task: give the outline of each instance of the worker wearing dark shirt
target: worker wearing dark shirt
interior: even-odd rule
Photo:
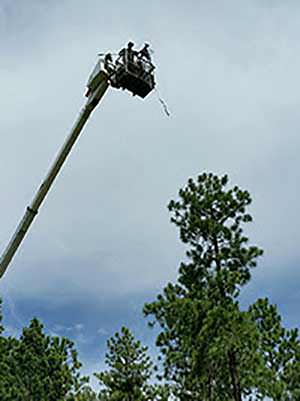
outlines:
[[[123,48],[119,53],[119,55],[123,57],[123,60],[124,64],[127,64],[128,60],[130,62],[134,62],[134,56],[138,54],[137,53],[134,49],[133,51],[134,43],[130,41],[127,45],[127,48]]]
[[[149,44],[146,43],[142,49],[140,50],[139,55],[140,53],[141,57],[143,57],[148,61],[151,63],[151,57],[150,53],[148,49],[149,49]]]

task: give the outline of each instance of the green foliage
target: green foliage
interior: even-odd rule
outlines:
[[[255,324],[248,313],[240,311],[237,299],[241,286],[250,280],[250,269],[255,266],[257,257],[263,254],[261,249],[248,245],[248,239],[243,233],[242,225],[253,220],[245,208],[252,202],[249,193],[241,190],[237,187],[226,189],[228,182],[227,175],[220,178],[211,174],[201,174],[196,181],[189,179],[187,186],[179,191],[179,200],[170,202],[168,207],[171,213],[171,220],[179,229],[181,239],[188,247],[187,253],[188,263],[181,263],[178,280],[175,285],[169,283],[155,302],[145,305],[144,311],[147,316],[154,316],[154,320],[149,324],[159,323],[161,330],[157,338],[157,344],[160,348],[164,369],[164,378],[173,384],[175,395],[181,400],[191,399],[196,400],[241,400],[242,395],[248,395],[255,390],[257,376],[261,373],[262,359],[256,351],[259,339]]]
[[[73,394],[78,391],[85,380],[80,378],[79,370],[81,365],[77,358],[77,353],[72,342],[67,339],[48,336],[43,332],[43,326],[37,319],[33,319],[28,328],[24,328],[21,336],[19,340],[11,338],[3,339],[3,352],[2,367],[0,375],[0,397],[1,401],[17,401],[21,400],[40,401],[57,401],[74,400]]]
[[[106,363],[109,367],[108,371],[95,374],[103,388],[98,396],[101,401],[148,401],[152,400],[163,401],[167,400],[166,395],[166,391],[163,387],[153,386],[148,383],[152,373],[152,363],[147,353],[147,347],[142,346],[139,340],[135,340],[133,334],[125,327],[121,327],[121,333],[116,333],[115,336],[108,340],[108,350],[106,356]]]
[[[176,287],[169,285],[162,296],[155,302],[145,306],[145,313],[155,315],[162,328],[157,338],[157,344],[160,348],[164,369],[164,378],[173,384],[174,394],[181,400],[189,399],[198,400],[231,400],[233,392],[232,376],[236,375],[241,394],[250,395],[256,387],[256,380],[262,370],[263,362],[261,356],[256,352],[259,339],[255,324],[248,313],[240,311],[238,305],[229,299],[222,304],[215,303],[213,299],[203,297],[204,293],[176,293]]]
[[[17,344],[17,340],[11,338],[7,338],[2,335],[4,329],[2,325],[0,325],[0,399],[6,401],[15,400],[17,401],[21,399],[19,395],[17,387],[14,383],[14,374],[11,372],[9,364],[9,358],[12,351]],[[2,320],[2,301],[0,298],[0,324]]]
[[[213,291],[215,286],[219,288],[222,297],[226,295],[238,296],[240,286],[246,284],[250,278],[250,268],[255,267],[257,257],[263,254],[262,250],[254,246],[248,246],[248,239],[243,233],[242,224],[253,221],[246,209],[251,203],[251,198],[249,192],[240,190],[237,186],[226,190],[228,179],[226,175],[220,178],[216,175],[203,173],[196,181],[189,179],[187,186],[179,191],[179,200],[170,202],[168,206],[171,213],[171,220],[179,229],[181,240],[189,246],[187,255],[190,260],[190,264],[181,263],[179,282],[188,289],[192,289],[196,285],[196,287],[209,285]]]
[[[287,330],[282,325],[280,316],[275,305],[271,305],[267,299],[258,299],[255,304],[250,307],[250,312],[257,326],[259,334],[259,353],[263,356],[264,364],[263,381],[259,384],[263,394],[276,401],[281,401],[296,400],[300,399],[300,347],[299,334],[297,329]]]

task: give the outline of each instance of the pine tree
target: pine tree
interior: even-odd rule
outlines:
[[[189,179],[187,186],[179,191],[179,200],[169,202],[171,220],[179,229],[181,239],[187,246],[187,262],[181,263],[177,284],[168,284],[155,302],[145,305],[144,311],[147,316],[154,316],[153,324],[157,321],[161,328],[157,340],[164,366],[164,378],[174,384],[175,394],[180,400],[227,400],[241,401],[243,396],[256,392],[256,380],[262,369],[263,361],[261,356],[256,352],[259,340],[259,334],[249,312],[240,310],[237,298],[242,287],[250,280],[252,268],[256,266],[256,261],[263,251],[255,246],[248,245],[248,239],[243,232],[243,224],[252,221],[252,217],[245,209],[252,203],[249,193],[236,187],[227,189],[228,176],[219,177],[212,174],[201,174],[196,181]]]
[[[120,333],[116,333],[115,336],[108,340],[108,350],[106,354],[106,360],[109,370],[95,374],[102,386],[99,396],[100,401],[136,401],[167,400],[167,394],[164,388],[149,384],[149,379],[151,378],[153,365],[147,353],[147,347],[143,346],[140,341],[136,340],[130,330],[123,326]]]
[[[19,339],[11,338],[2,338],[2,352],[0,375],[0,401],[74,401],[74,395],[86,381],[86,378],[82,378],[80,374],[80,370],[81,365],[77,358],[77,353],[72,342],[68,339],[49,336],[44,333],[43,326],[37,319],[33,319],[30,323],[29,327],[23,329],[22,333]]]

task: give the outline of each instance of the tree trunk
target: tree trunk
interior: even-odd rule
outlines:
[[[242,401],[242,397],[241,390],[239,374],[237,366],[236,356],[235,352],[232,350],[228,352],[229,362],[229,368],[232,382],[233,390],[233,397],[235,401]]]

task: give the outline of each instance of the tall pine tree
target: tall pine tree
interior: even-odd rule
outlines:
[[[169,284],[153,303],[146,304],[144,309],[145,315],[154,317],[153,323],[158,322],[161,328],[157,340],[164,366],[164,378],[174,385],[175,395],[181,400],[227,400],[241,401],[243,396],[257,393],[256,381],[263,368],[263,359],[258,352],[259,335],[255,323],[248,312],[240,310],[237,298],[243,285],[249,281],[251,276],[251,268],[255,267],[262,250],[248,244],[248,239],[243,232],[243,224],[253,221],[246,209],[251,202],[249,193],[236,187],[227,189],[228,176],[219,177],[212,174],[201,174],[196,181],[189,179],[187,186],[179,191],[179,199],[170,203],[171,221],[178,227],[182,242],[187,245],[187,261],[180,264],[178,280],[176,284]]]

